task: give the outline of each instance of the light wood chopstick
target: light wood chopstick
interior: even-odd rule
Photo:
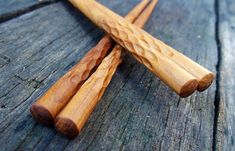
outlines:
[[[93,0],[89,0],[85,1],[81,0],[70,0],[70,2],[88,17],[94,23],[99,27],[104,30],[118,43],[123,47],[130,51],[136,59],[147,67],[151,71],[155,74],[165,83],[173,90],[182,97],[190,96],[197,88],[198,82],[196,78],[181,67],[175,63],[167,57],[160,52],[165,51],[170,47],[160,41],[156,39],[141,29],[134,25],[133,25],[121,17],[116,17],[107,15],[107,12],[101,11],[94,2]]]
[[[156,41],[152,41],[154,46],[155,46],[156,50],[157,50],[159,46],[159,51],[164,55],[168,57],[174,62],[179,65],[191,74],[196,77],[198,81],[198,85],[197,90],[199,91],[203,91],[209,87],[212,83],[214,79],[214,74],[210,71],[192,60],[164,43],[160,41],[158,41],[154,40]],[[113,12],[109,9],[107,8],[95,1],[93,1],[93,2],[97,8],[99,8],[106,12],[106,15],[108,15],[112,17],[113,18],[121,18],[117,14]]]
[[[71,100],[56,118],[55,126],[58,131],[63,134],[70,138],[77,136],[83,127],[93,110],[96,105],[102,96],[112,77],[121,61],[121,54],[123,49],[120,45],[116,44],[114,48],[110,54],[106,57],[104,59],[97,69],[88,79],[82,86],[78,92],[74,96]],[[153,0],[141,14],[134,23],[139,27],[143,27],[157,3],[157,0]]]
[[[112,39],[107,35],[101,39],[99,43],[88,52],[81,61],[77,64],[68,72],[63,76],[40,98],[31,106],[30,110],[34,118],[40,123],[48,126],[53,124],[55,118],[59,113],[81,86],[85,81],[93,72],[95,68],[99,65],[102,60],[110,50],[114,43]],[[138,16],[146,6],[149,2],[149,0],[142,0],[126,17],[128,21],[133,22]]]

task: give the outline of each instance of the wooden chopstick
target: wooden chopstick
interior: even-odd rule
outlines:
[[[97,69],[88,79],[74,96],[56,118],[55,126],[58,131],[63,134],[70,138],[77,136],[86,122],[93,110],[96,105],[102,96],[112,77],[121,61],[121,54],[123,48],[117,43],[114,48],[110,54],[106,57],[104,59]],[[134,23],[138,26],[143,27],[157,3],[157,0],[153,0],[141,14]]]
[[[59,113],[81,86],[85,81],[93,72],[96,67],[100,64],[102,60],[106,55],[112,47],[114,43],[112,39],[107,35],[101,39],[99,43],[88,52],[81,61],[77,64],[68,72],[63,76],[40,98],[31,106],[30,110],[34,118],[40,123],[48,126],[53,124],[55,118]],[[149,0],[143,0],[127,15],[127,19],[132,23],[138,16],[146,6],[149,2]]]
[[[197,88],[198,82],[196,78],[181,67],[177,64],[161,53],[161,52],[169,49],[169,46],[168,46],[159,40],[156,39],[138,27],[133,25],[121,17],[116,17],[113,15],[109,15],[109,13],[103,11],[97,8],[96,2],[92,0],[82,1],[84,0],[70,0],[70,2],[88,17],[92,21],[98,26],[102,29],[106,31],[113,39],[123,47],[130,51],[132,54],[139,62],[143,64],[151,71],[155,74],[165,83],[173,90],[182,97],[190,96]],[[89,10],[92,9],[92,11]]]
[[[188,72],[197,78],[198,82],[198,85],[197,90],[199,91],[203,91],[209,87],[212,83],[214,79],[214,74],[210,71],[205,68],[192,60],[184,55],[175,50],[169,46],[165,44],[160,41],[153,41],[153,45],[156,47],[158,45],[160,45],[160,52],[164,55],[183,68]],[[111,16],[113,18],[117,18],[121,17],[119,16],[108,9],[102,5],[95,1],[92,2],[96,5],[95,6],[103,10],[104,11],[106,11],[106,14]],[[158,49],[157,47],[156,49]],[[164,46],[161,46],[162,45]],[[166,49],[163,49],[164,48]]]

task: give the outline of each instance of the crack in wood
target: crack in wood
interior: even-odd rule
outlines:
[[[0,54],[0,68],[1,68],[6,65],[10,63],[11,61],[10,57]]]
[[[49,5],[56,2],[63,1],[61,0],[53,0],[51,1],[40,1],[37,3],[33,5],[23,8],[21,8],[14,10],[13,11],[2,14],[0,14],[0,23],[7,21],[11,19],[13,19],[20,16],[35,10],[39,8],[41,8],[45,6]]]
[[[216,71],[216,88],[215,92],[214,109],[214,122],[213,133],[213,137],[212,150],[215,151],[217,150],[217,135],[218,125],[218,121],[220,110],[220,83],[221,77],[220,79],[221,63],[222,58],[221,53],[221,47],[219,25],[220,20],[219,11],[219,0],[215,0],[214,8],[215,14],[215,35],[217,47],[218,54],[217,58]]]

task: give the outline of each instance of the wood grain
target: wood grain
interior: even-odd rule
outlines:
[[[26,13],[34,10],[35,9],[42,7],[57,1],[58,0],[8,0],[6,1],[0,1],[0,22],[2,22],[8,20]]]
[[[107,35],[101,39],[97,45],[90,50],[86,54],[72,69],[64,75],[38,100],[31,106],[30,110],[34,118],[40,123],[48,126],[53,125],[55,118],[64,107],[74,95],[80,88],[90,75],[94,72],[96,68],[101,62],[106,55],[107,55],[114,44],[113,40]],[[127,19],[131,22],[133,21],[149,2],[148,0],[144,0],[138,5],[127,15]]]
[[[71,70],[64,75],[38,100],[32,105],[30,109],[32,114],[37,121],[42,124],[47,125],[51,125],[54,123],[54,119],[67,103],[71,98],[77,91],[85,81],[93,72],[103,59],[109,51],[113,44],[113,43],[112,39],[108,36],[107,35],[101,39],[97,45],[93,48],[83,57],[79,63],[74,66]]]
[[[197,78],[198,82],[198,85],[197,90],[199,91],[203,91],[207,89],[212,83],[214,79],[214,74],[210,71],[204,67],[200,65],[184,55],[177,51],[172,48],[164,43],[158,40],[153,41],[151,35],[149,41],[153,43],[151,45],[157,50],[164,55],[168,57],[175,63],[179,65],[183,68],[188,72]],[[118,15],[114,13],[102,5],[95,1],[93,1],[96,7],[100,8],[101,10],[105,10],[107,15],[108,15],[113,18],[118,18],[121,20],[123,19]]]
[[[234,59],[235,53],[234,51],[235,47],[234,39],[235,33],[235,15],[234,17],[235,12],[234,8],[235,4],[232,0],[227,1],[217,1],[217,10],[216,8],[217,14],[217,36],[218,48],[221,56],[221,60],[217,63],[218,75],[217,73],[218,87],[215,103],[216,106],[217,116],[215,120],[216,124],[215,147],[213,147],[217,150],[235,150],[235,143],[234,145],[235,137],[235,129],[234,125],[235,117],[234,115],[235,111],[235,94],[234,90],[235,84],[235,63]]]
[[[112,76],[116,70],[117,67],[121,61],[120,59],[121,55],[122,48],[120,45],[116,45],[112,51],[102,62],[97,69],[91,76],[83,85],[71,100],[65,107],[61,112],[56,119],[56,126],[57,130],[70,138],[73,138],[78,135],[85,123],[89,117],[95,106],[102,96],[106,88],[111,80]]]
[[[110,54],[104,59],[97,69],[88,79],[74,96],[65,107],[57,117],[56,119],[55,126],[58,131],[63,134],[70,138],[73,138],[78,135],[90,116],[96,105],[103,95],[104,92],[111,80],[113,75],[115,72],[118,66],[121,62],[122,47],[120,45],[116,44],[114,48]],[[145,23],[146,23],[158,1],[157,0],[153,0],[144,10],[139,16],[134,23],[136,26],[143,27]]]
[[[197,87],[198,83],[195,77],[190,74],[178,65],[173,62],[159,52],[163,51],[169,47],[158,40],[154,38],[144,31],[121,18],[122,17],[118,17],[110,19],[107,15],[97,8],[94,1],[88,1],[84,2],[81,0],[69,0],[73,5],[79,9],[90,19],[98,26],[103,29],[118,43],[125,48],[131,52],[134,57],[140,62],[144,64],[147,68],[155,74],[165,83],[173,90],[182,97],[186,97],[190,95],[194,92]],[[93,11],[89,11],[88,7],[93,9]],[[155,45],[153,45],[153,40],[154,42]]]

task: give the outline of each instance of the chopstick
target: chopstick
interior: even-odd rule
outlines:
[[[102,11],[98,9],[93,0],[84,1],[82,0],[69,0],[73,5],[79,9],[92,21],[98,26],[104,30],[118,43],[123,47],[130,51],[132,54],[139,62],[143,64],[151,71],[156,75],[167,85],[178,94],[182,97],[185,97],[190,95],[196,90],[198,83],[197,79],[192,75],[186,71],[167,57],[162,54],[161,51],[166,51],[169,47],[164,44],[158,40],[157,40],[144,31],[137,27],[133,25],[124,19],[120,17],[116,17],[107,15],[107,13]],[[92,11],[88,10],[92,9]]]
[[[123,49],[119,44],[116,44],[114,48],[108,56],[104,58],[104,59],[97,69],[88,79],[74,96],[60,113],[57,117],[55,122],[55,126],[58,131],[63,134],[70,138],[77,136],[81,130],[88,119],[94,108],[102,96],[106,88],[110,82],[112,77],[121,61],[121,56]],[[143,27],[157,3],[157,0],[153,0],[147,7],[140,15],[134,23],[136,26]]]
[[[183,68],[188,72],[197,78],[198,82],[198,85],[197,90],[199,91],[203,91],[207,89],[212,83],[214,79],[214,74],[210,71],[205,68],[192,60],[189,58],[180,53],[169,46],[158,40],[156,41],[152,41],[154,46],[155,46],[156,50],[158,49],[158,44],[160,49],[159,51],[166,56],[171,60]],[[113,18],[120,18],[120,16],[119,16],[113,12],[102,5],[95,1],[93,1],[94,4],[96,8],[100,8],[101,10],[105,11],[107,15],[111,16]]]
[[[45,94],[34,103],[32,105],[30,109],[31,113],[36,120],[40,123],[47,126],[53,125],[55,118],[63,108],[73,96],[86,80],[94,71],[101,62],[106,55],[113,46],[114,44],[113,40],[107,35],[105,35],[96,46],[91,49],[81,60],[78,64],[77,64],[68,72],[57,81],[52,86]],[[149,2],[149,0],[143,0],[128,14],[126,18],[130,21],[134,21],[143,10]]]

